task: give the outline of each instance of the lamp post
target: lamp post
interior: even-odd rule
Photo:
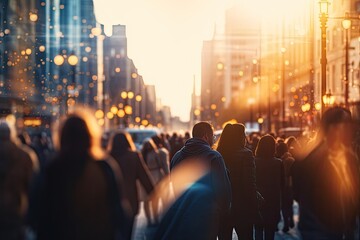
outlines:
[[[349,98],[349,30],[351,26],[351,21],[349,17],[349,13],[345,13],[345,17],[342,21],[342,27],[344,28],[345,32],[345,77],[344,81],[345,85],[345,91],[344,98],[345,106],[348,110],[349,106],[348,100]]]
[[[329,4],[328,0],[320,0],[319,3],[320,8],[321,38],[321,58],[320,62],[321,64],[321,96],[324,96],[326,93],[326,67],[327,63],[326,52],[326,32],[328,16],[328,10]],[[322,114],[324,112],[325,108],[324,100],[323,102],[322,100],[321,110]]]

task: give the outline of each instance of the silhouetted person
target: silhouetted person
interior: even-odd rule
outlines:
[[[359,173],[356,156],[351,146],[354,135],[353,123],[350,111],[340,107],[333,107],[324,112],[321,121],[321,125],[315,141],[307,156],[302,161],[298,162],[294,165],[294,189],[297,193],[300,211],[300,215],[298,227],[304,240],[317,239],[354,239],[354,233],[359,206]]]
[[[175,171],[178,165],[186,163],[186,161],[197,161],[204,162],[209,170],[209,173],[199,182],[212,191],[214,199],[210,199],[207,201],[215,203],[214,210],[215,212],[210,216],[215,216],[211,226],[207,225],[208,232],[204,233],[203,237],[207,236],[207,239],[215,239],[219,231],[219,225],[222,215],[228,213],[230,209],[231,197],[231,188],[224,161],[220,153],[212,149],[214,137],[213,127],[208,122],[200,122],[194,125],[192,132],[193,137],[186,141],[185,146],[175,154],[171,161],[171,172]],[[185,171],[183,174],[184,180],[188,176]],[[174,183],[174,190],[177,191],[177,185]],[[198,214],[194,208],[193,215]],[[193,233],[197,236],[201,235],[201,233]],[[186,221],[186,218],[177,220],[182,221]],[[184,229],[184,231],[192,229],[193,228]]]
[[[267,240],[273,240],[278,223],[280,219],[281,203],[282,195],[284,184],[284,168],[281,159],[275,158],[275,139],[269,135],[265,135],[260,140],[257,147],[255,158],[256,170],[257,186],[259,191],[265,200],[264,204],[261,211],[263,220],[262,219],[262,224],[257,224],[255,227],[255,236],[256,240],[264,239]]]
[[[33,219],[33,225],[37,233],[37,239],[124,239],[124,229],[127,219],[124,212],[122,195],[121,178],[121,172],[117,163],[103,154],[100,143],[101,132],[90,112],[80,111],[69,115],[60,130],[60,148],[56,157],[47,167],[40,191],[36,207],[38,211],[37,219]]]
[[[146,164],[152,177],[154,184],[158,184],[164,177],[168,175],[169,170],[166,158],[160,158],[158,149],[154,141],[150,138],[145,141],[143,145],[142,152],[143,157]],[[158,221],[160,198],[150,200],[148,198],[144,203],[145,214],[149,225],[158,223]]]
[[[5,121],[1,121],[0,124],[0,239],[9,240],[19,240],[24,238],[24,217],[27,211],[28,201],[28,193],[31,182],[33,171],[32,161],[29,155],[19,147],[12,141],[10,127]]]
[[[284,189],[282,201],[282,213],[284,221],[283,233],[284,232],[288,232],[289,228],[293,228],[294,226],[293,213],[293,201],[294,201],[293,197],[292,174],[292,168],[295,161],[295,160],[290,153],[287,146],[284,142],[281,142],[277,144],[276,151],[276,157],[280,158],[282,160],[284,167],[284,177],[285,175]]]
[[[115,134],[112,138],[109,145],[109,150],[111,155],[117,162],[120,166],[122,173],[125,187],[124,192],[124,197],[128,199],[130,203],[131,207],[130,223],[126,230],[126,239],[131,239],[133,228],[135,218],[139,211],[139,203],[137,187],[136,182],[138,181],[144,188],[147,194],[150,194],[153,190],[153,183],[150,174],[149,170],[144,162],[140,153],[136,152],[136,148],[133,142],[130,134],[124,132],[120,132]]]
[[[258,218],[259,214],[257,200],[256,174],[254,157],[252,151],[245,147],[246,140],[245,127],[243,124],[227,124],[222,132],[217,149],[223,157],[228,170],[231,184],[232,194],[232,201],[231,212],[224,220],[222,229],[220,239],[232,239],[233,227],[235,229],[239,239],[253,239],[253,226]]]

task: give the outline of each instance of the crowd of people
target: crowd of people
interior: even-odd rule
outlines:
[[[357,133],[358,128],[349,111],[340,107],[334,107],[325,112],[315,136],[301,141],[293,136],[287,138],[270,133],[247,136],[245,126],[241,123],[227,124],[214,148],[214,129],[209,122],[199,122],[192,127],[192,138],[188,132],[184,137],[175,133],[171,136],[167,134],[156,135],[144,141],[141,151],[137,150],[130,134],[125,131],[114,131],[106,146],[102,146],[101,131],[92,113],[87,110],[77,110],[69,114],[51,140],[45,133],[30,137],[26,132],[17,135],[14,126],[4,120],[0,121],[0,239],[133,239],[135,222],[142,201],[147,222],[147,239],[232,239],[234,229],[239,239],[273,240],[277,231],[286,233],[296,226],[303,240],[344,240],[359,239],[358,224],[360,199],[359,166],[360,143]],[[299,206],[299,223],[294,222],[293,205],[295,200]],[[281,220],[284,227],[278,229]]]

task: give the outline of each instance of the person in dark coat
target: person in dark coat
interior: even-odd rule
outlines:
[[[263,239],[263,235],[266,240],[273,240],[274,238],[277,225],[280,220],[281,203],[284,185],[284,168],[281,159],[275,158],[275,139],[269,135],[265,135],[260,140],[257,147],[255,157],[256,171],[257,185],[258,189],[265,201],[261,210],[263,220],[262,223],[255,226],[255,235],[256,239]]]
[[[207,183],[203,183],[206,185],[214,192],[215,202],[215,214],[219,217],[215,218],[218,222],[212,226],[214,227],[217,233],[221,214],[228,213],[230,209],[231,199],[231,187],[223,158],[220,153],[212,149],[214,138],[212,126],[206,122],[200,122],[194,125],[192,132],[193,137],[186,141],[185,146],[175,154],[171,161],[170,170],[173,171],[181,164],[182,164],[188,160],[196,158],[206,163],[209,169],[209,177],[206,178]],[[177,185],[174,183],[174,191],[176,192]],[[185,171],[184,178],[187,177]],[[196,214],[195,210],[192,214]],[[212,199],[208,200],[212,202]]]
[[[139,211],[139,203],[137,187],[136,182],[138,181],[144,188],[147,194],[149,194],[153,191],[154,185],[150,173],[139,152],[136,152],[136,148],[132,140],[131,135],[125,132],[121,132],[115,134],[112,138],[109,145],[109,151],[111,156],[116,160],[120,167],[122,172],[124,183],[125,181],[124,188],[124,197],[129,200],[131,207],[130,224],[127,228],[126,239],[131,239],[133,228],[135,218]]]
[[[100,144],[100,130],[93,116],[88,111],[80,111],[69,115],[60,129],[60,148],[58,154],[45,170],[45,175],[39,190],[38,201],[34,207],[39,211],[32,220],[32,225],[37,235],[37,239],[62,239],[125,239],[124,228],[128,222],[124,205],[125,201],[122,197],[123,188],[120,168],[114,160],[105,156],[102,151]]]
[[[295,161],[291,154],[288,150],[286,143],[282,142],[281,142],[277,144],[276,149],[276,157],[280,158],[282,160],[284,167],[284,173],[285,179],[284,186],[284,190],[282,202],[282,212],[284,223],[283,232],[288,232],[290,228],[292,228],[295,226],[293,216],[293,195],[292,172],[292,168]]]
[[[33,167],[30,155],[15,144],[11,137],[11,132],[9,124],[6,122],[0,122],[0,238],[5,240],[10,239],[23,239],[24,235],[24,218],[27,211],[28,201],[28,191],[29,191],[33,173]]]
[[[357,158],[352,148],[352,143],[354,135],[353,123],[350,111],[340,107],[334,107],[325,111],[322,117],[320,129],[314,144],[304,159],[295,163],[294,168],[294,189],[299,205],[300,213],[298,226],[303,240],[318,239],[355,239],[354,233],[356,226],[356,216],[358,215],[359,203],[359,171]]]
[[[245,147],[246,140],[245,127],[243,124],[227,124],[222,132],[217,149],[223,157],[228,170],[231,184],[232,194],[232,201],[231,212],[223,222],[222,233],[219,239],[232,239],[233,227],[235,229],[239,239],[253,239],[253,226],[258,218],[259,216],[257,201],[256,172],[254,157],[252,151]]]

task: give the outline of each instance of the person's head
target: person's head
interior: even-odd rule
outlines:
[[[103,157],[103,152],[101,148],[101,131],[95,119],[93,114],[88,110],[80,108],[82,109],[77,109],[72,113],[69,114],[61,126],[58,139],[55,139],[59,146],[60,153],[64,154],[77,155],[88,155],[94,158],[99,158]]]
[[[350,111],[344,108],[340,107],[334,107],[325,111],[321,119],[320,133],[319,136],[325,138],[330,142],[334,142],[335,141],[343,143],[348,144],[350,143],[353,136],[353,123],[351,113]]]
[[[155,135],[151,137],[151,138],[157,147],[157,148],[161,148],[165,146],[164,145],[163,140],[159,137],[161,136]]]
[[[132,139],[130,134],[126,132],[116,132],[112,137],[109,143],[108,149],[111,155],[116,154],[122,155],[123,154],[124,154],[129,151],[136,151],[136,148],[134,143]]]
[[[279,142],[276,147],[276,156],[278,157],[282,157],[287,151],[288,153],[288,148],[287,144],[283,142]]]
[[[142,155],[143,155],[144,159],[146,159],[148,154],[151,152],[157,152],[158,149],[156,145],[152,139],[150,138],[148,138],[148,140],[147,138],[143,144],[141,151]]]
[[[213,144],[213,140],[214,142],[213,135],[213,128],[211,124],[207,122],[200,122],[195,124],[192,130],[192,134],[193,138],[197,138],[202,139],[208,143],[211,147]]]
[[[246,139],[245,130],[245,126],[242,124],[227,124],[223,130],[219,141],[217,150],[222,154],[226,154],[227,152],[231,152],[235,150],[240,149],[245,147]]]
[[[265,158],[274,157],[275,155],[275,145],[276,145],[274,137],[273,137],[270,135],[266,135],[262,137],[261,138],[258,143],[255,153],[255,156]]]

